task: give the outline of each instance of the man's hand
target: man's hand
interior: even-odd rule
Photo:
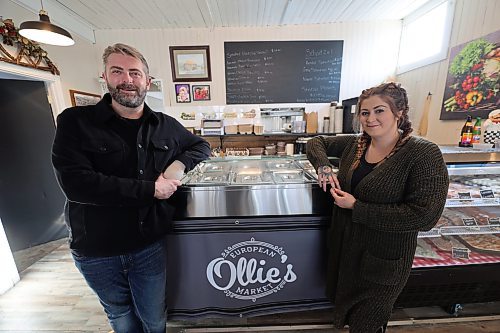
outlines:
[[[168,199],[177,189],[177,187],[181,185],[180,181],[176,179],[165,179],[161,173],[160,175],[155,182],[155,192],[154,197],[158,199]]]
[[[180,180],[183,177],[185,169],[185,165],[181,162],[177,160],[176,160],[172,163],[171,163],[163,173],[163,177],[169,179],[176,179]]]

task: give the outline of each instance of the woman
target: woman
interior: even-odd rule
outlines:
[[[340,328],[348,324],[351,332],[369,333],[384,332],[394,303],[405,285],[411,269],[416,247],[418,232],[431,229],[437,222],[444,207],[448,186],[447,170],[439,148],[429,141],[411,136],[412,128],[408,116],[408,101],[406,91],[396,83],[387,83],[363,91],[359,99],[355,120],[359,121],[363,131],[361,135],[326,137],[315,137],[307,143],[307,157],[318,171],[320,185],[326,192],[327,184],[331,184],[330,193],[334,201],[332,222],[328,235],[329,252],[327,294],[334,304],[334,324]],[[340,157],[339,173],[333,175],[328,156]]]

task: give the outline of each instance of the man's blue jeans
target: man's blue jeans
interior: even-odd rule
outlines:
[[[90,287],[97,295],[107,315],[110,325],[116,333],[134,333],[141,332],[162,333],[166,332],[166,302],[165,298],[166,278],[166,248],[165,239],[151,245],[139,251],[123,255],[107,257],[86,257],[73,254],[76,266],[82,274]]]

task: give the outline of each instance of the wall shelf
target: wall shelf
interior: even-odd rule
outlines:
[[[298,138],[307,137],[312,137],[320,135],[333,135],[335,134],[315,133],[266,133],[261,135],[249,134],[235,134],[217,135],[201,136],[208,141],[212,149],[219,147],[223,149],[228,148],[254,148],[263,147],[268,144],[279,142],[291,143],[295,143]]]

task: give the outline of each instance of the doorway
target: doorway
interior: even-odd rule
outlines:
[[[55,133],[55,125],[52,110],[48,101],[45,83],[41,81],[13,80],[0,79],[0,87],[2,94],[0,101],[0,162],[0,216],[12,251],[16,251],[68,236],[67,229],[64,223],[63,215],[65,198],[56,181],[51,162],[51,148]]]

